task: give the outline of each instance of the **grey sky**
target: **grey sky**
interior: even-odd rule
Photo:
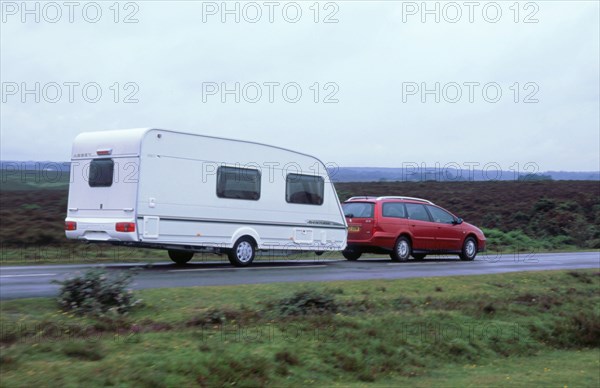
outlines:
[[[422,13],[421,2],[319,2],[318,24],[314,22],[316,8],[313,1],[290,3],[238,2],[240,23],[235,23],[235,14],[221,15],[221,2],[122,2],[117,16],[112,2],[79,2],[73,9],[73,23],[69,22],[69,7],[57,1],[62,16],[58,19],[55,7],[38,2],[40,23],[35,21],[35,2],[29,3],[34,14],[23,14],[20,2],[3,2],[1,31],[2,125],[1,159],[69,160],[72,139],[81,131],[142,127],[157,127],[264,142],[305,152],[341,166],[375,166],[398,167],[407,162],[430,164],[497,163],[503,169],[519,169],[528,162],[536,163],[540,170],[600,170],[599,6],[597,1],[560,1],[514,2],[477,2],[472,10],[463,2],[427,2],[429,9],[439,8],[439,15]],[[95,104],[84,99],[81,87],[92,82],[103,91]],[[233,88],[240,82],[239,104],[233,94],[222,95],[214,86]],[[422,86],[433,90],[439,81],[439,104],[434,93],[422,95]],[[22,86],[32,89],[40,82],[40,91],[22,96]],[[103,12],[98,22],[92,23],[97,7]],[[96,97],[93,86],[85,97],[93,101]],[[131,92],[138,103],[123,102]],[[292,23],[298,8],[303,12],[298,22]],[[123,23],[128,14],[139,22]],[[69,101],[69,83],[73,86],[73,102]],[[296,99],[298,86],[302,93],[297,103],[287,102]],[[254,24],[257,9],[261,9],[262,17]],[[54,82],[60,86],[62,95],[57,97]],[[273,102],[269,102],[269,84],[273,89]],[[269,22],[269,10],[273,10],[273,22]]]

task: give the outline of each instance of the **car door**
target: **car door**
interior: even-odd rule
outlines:
[[[407,212],[409,228],[413,239],[413,250],[425,250],[430,251],[436,249],[436,242],[435,238],[437,231],[437,225],[432,222],[428,212],[423,204],[409,203],[405,204]]]
[[[385,240],[381,246],[392,250],[399,235],[408,231],[408,224],[407,215],[404,203],[400,202],[383,202],[381,208],[381,217],[379,218],[378,227],[381,232],[380,235]]]
[[[427,205],[426,207],[430,214],[433,221],[436,225],[437,230],[435,234],[436,240],[436,249],[444,251],[457,251],[461,249],[461,245],[464,233],[462,226],[455,222],[456,218],[448,212],[436,206]]]

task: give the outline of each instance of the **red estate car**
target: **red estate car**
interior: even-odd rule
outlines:
[[[417,260],[423,260],[427,254],[458,254],[461,260],[473,260],[478,253],[485,250],[486,237],[480,229],[463,221],[446,210],[425,199],[409,197],[387,196],[383,197],[352,197],[342,204],[348,225],[348,246],[342,253],[347,260],[356,260],[364,253],[389,253],[393,261],[406,261],[411,255]]]

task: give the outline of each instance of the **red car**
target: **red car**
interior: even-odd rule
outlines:
[[[352,197],[342,204],[348,225],[348,246],[342,253],[347,260],[356,260],[364,253],[388,253],[393,261],[406,261],[411,255],[417,260],[423,260],[427,254],[458,254],[460,259],[469,261],[474,259],[478,253],[485,250],[486,238],[480,229],[463,221],[446,210],[425,199],[406,197],[388,196],[384,197]]]

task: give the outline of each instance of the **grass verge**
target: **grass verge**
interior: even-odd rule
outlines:
[[[496,385],[510,382],[517,385],[598,386],[600,331],[600,273],[596,270],[583,270],[420,279],[227,286],[145,290],[136,293],[143,301],[143,305],[126,316],[115,320],[85,318],[60,312],[54,299],[28,299],[3,302],[1,310],[0,362],[2,386],[70,385],[175,386],[273,385],[278,386],[353,384],[436,386]]]

